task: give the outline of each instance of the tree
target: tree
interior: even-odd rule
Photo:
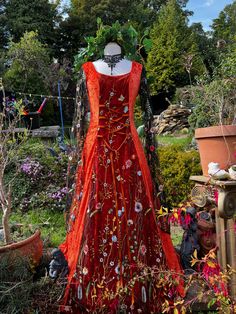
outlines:
[[[166,0],[136,0],[132,1],[128,0],[93,0],[89,1],[85,0],[71,0],[71,5],[68,11],[68,18],[60,23],[60,36],[61,48],[70,58],[77,53],[79,47],[85,45],[84,37],[94,35],[97,28],[97,17],[101,18],[103,23],[109,25],[117,21],[118,21],[122,24],[129,22],[137,29],[141,36],[146,28],[151,26],[155,20],[160,7],[168,1]],[[182,6],[186,6],[187,0],[179,0]]]
[[[49,54],[47,49],[38,39],[38,34],[32,31],[25,33],[18,43],[11,42],[8,54],[11,64],[9,68],[6,72],[4,78],[4,79],[9,90],[16,90],[25,91],[33,93],[38,92],[42,93],[45,89],[45,81],[47,77],[48,68],[50,61]]]
[[[185,14],[176,0],[169,0],[166,6],[163,6],[151,31],[152,47],[148,55],[147,64],[148,77],[149,77],[151,85],[151,92],[155,94],[161,91],[173,91],[177,87],[182,86],[189,83],[189,77],[188,73],[193,75],[200,72],[204,69],[204,66],[198,52],[194,37],[187,25],[187,20]]]
[[[8,39],[6,28],[6,16],[5,12],[6,0],[0,0],[0,51],[4,49],[7,43]]]
[[[223,39],[224,40],[229,43],[233,41],[235,41],[236,31],[236,1],[233,1],[233,3],[226,6],[225,7],[220,13],[218,17],[219,18],[214,19],[213,22],[212,26],[213,32],[213,37],[217,40]]]
[[[53,3],[47,0],[33,0],[29,1],[21,0],[11,0],[6,2],[6,7],[5,11],[6,17],[6,27],[11,36],[12,40],[18,42],[23,35],[27,31],[38,31],[39,40],[43,43],[47,43],[49,47],[52,47],[55,41],[54,38],[54,30],[58,17],[57,9],[58,1]]]
[[[190,27],[190,29],[193,35],[194,41],[196,42],[198,49],[199,53],[206,68],[210,76],[214,73],[214,69],[218,63],[218,52],[217,52],[215,39],[210,36],[209,37],[209,32],[205,32],[201,23],[193,23]]]

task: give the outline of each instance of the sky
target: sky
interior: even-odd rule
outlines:
[[[210,25],[212,24],[212,20],[218,17],[220,12],[223,10],[226,5],[231,4],[235,1],[231,0],[189,0],[186,8],[194,12],[193,16],[189,17],[189,26],[193,23],[201,22],[205,31],[211,30]]]

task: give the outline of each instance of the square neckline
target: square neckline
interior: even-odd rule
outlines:
[[[132,73],[133,69],[134,61],[131,61],[131,68],[129,72],[124,74],[114,75],[104,74],[97,71],[92,61],[91,62],[92,66],[95,73],[99,75],[113,78],[114,76],[114,78],[130,75]]]

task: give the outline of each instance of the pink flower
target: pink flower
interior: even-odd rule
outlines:
[[[126,164],[126,167],[127,169],[131,167],[132,163],[133,162],[129,159],[130,160],[127,160],[125,164]]]
[[[84,247],[84,251],[83,249],[85,255],[87,255],[89,249],[87,243]]]
[[[155,146],[153,145],[150,146],[150,151],[154,152],[153,151],[155,150]]]
[[[141,245],[140,247],[140,251],[142,255],[145,255],[147,251],[147,249],[145,245]]]
[[[96,209],[100,209],[102,206],[102,204],[100,202],[96,204]]]

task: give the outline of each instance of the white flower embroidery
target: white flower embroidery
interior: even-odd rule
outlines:
[[[117,237],[118,236],[114,235],[112,237],[112,242],[117,242]]]
[[[121,268],[118,264],[115,269],[116,274],[120,274],[120,273],[122,270],[122,274],[124,270],[124,266],[122,264]]]
[[[136,201],[135,204],[135,211],[137,212],[141,212],[143,208],[143,207],[141,203]]]
[[[121,94],[119,98],[117,99],[120,101],[124,101],[125,97]]]
[[[128,227],[129,226],[133,225],[133,220],[131,219],[130,218],[127,222]]]
[[[121,180],[121,176],[119,175],[116,177],[119,182]]]
[[[123,113],[127,113],[129,109],[128,110],[128,106],[125,106],[123,111],[125,112]]]

